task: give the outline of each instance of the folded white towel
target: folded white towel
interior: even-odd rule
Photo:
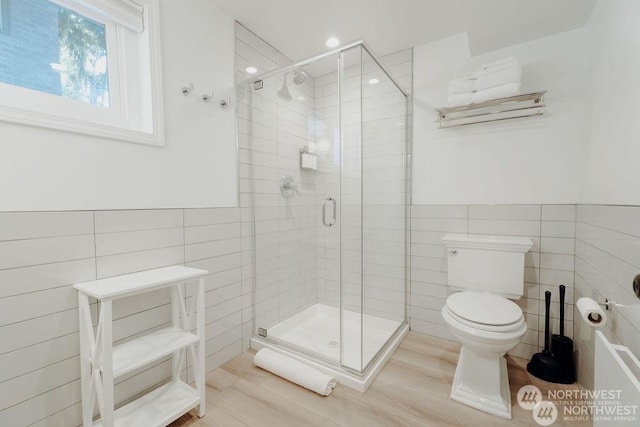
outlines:
[[[520,93],[521,83],[509,83],[500,86],[496,86],[491,88],[478,91],[473,94],[472,103],[479,103],[495,99],[519,95]]]
[[[447,107],[454,107],[468,105],[472,103],[474,94],[475,93],[469,92],[468,93],[456,94],[449,95],[447,102]]]
[[[522,70],[520,66],[509,66],[507,67],[501,67],[485,70],[479,74],[475,85],[476,91],[483,90],[510,83],[521,83]]]
[[[292,358],[271,350],[267,348],[263,348],[257,352],[254,358],[254,364],[259,367],[324,396],[328,396],[335,387],[337,383],[336,379]]]
[[[487,69],[512,65],[516,65],[520,66],[518,60],[514,57],[508,57],[503,59],[495,61],[488,63],[482,64],[480,68],[485,70]]]
[[[476,79],[468,77],[466,78],[460,78],[454,79],[450,82],[449,87],[449,95],[461,94],[465,93],[474,92],[475,88]]]

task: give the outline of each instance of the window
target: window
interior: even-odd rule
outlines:
[[[10,121],[162,146],[162,119],[157,28],[157,0],[142,7],[128,0],[0,0],[3,22],[0,38],[0,120]]]

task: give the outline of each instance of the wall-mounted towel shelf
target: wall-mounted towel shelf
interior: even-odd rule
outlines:
[[[479,103],[456,107],[440,108],[434,109],[438,114],[437,122],[439,128],[445,128],[507,120],[518,118],[531,117],[543,115],[544,101],[545,90],[536,92],[501,98]]]

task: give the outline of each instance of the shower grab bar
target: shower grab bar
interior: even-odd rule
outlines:
[[[322,219],[323,223],[325,226],[330,227],[336,224],[337,205],[336,200],[331,197],[330,197],[323,199],[322,206]],[[326,213],[326,206],[327,202],[332,202],[333,206],[332,220],[331,222],[327,222]]]

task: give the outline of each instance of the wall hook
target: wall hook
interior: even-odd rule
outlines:
[[[181,93],[185,96],[187,96],[193,91],[194,87],[193,83],[190,83],[189,86],[183,86],[181,89]]]
[[[220,100],[220,104],[221,108],[225,109],[229,107],[231,103],[231,98],[229,97]]]
[[[201,98],[203,101],[203,102],[207,103],[212,99],[214,95],[212,91],[211,93],[206,93],[201,96]]]

